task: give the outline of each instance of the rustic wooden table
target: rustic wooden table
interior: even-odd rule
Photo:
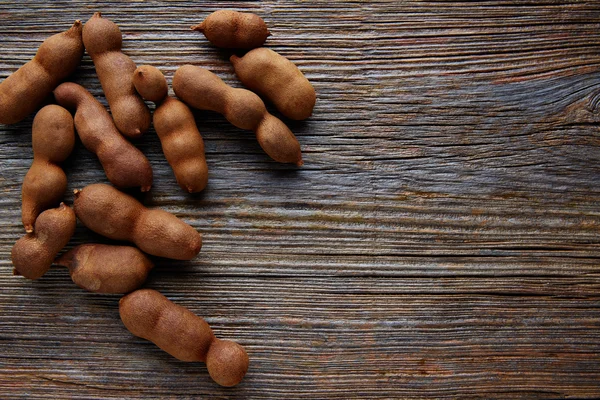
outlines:
[[[12,276],[10,248],[24,232],[20,222],[20,185],[32,159],[30,130],[32,117],[16,125],[0,126],[0,398],[400,398],[412,397],[447,398],[591,398],[600,396],[600,130],[600,2],[521,1],[439,2],[401,1],[221,2],[203,1],[0,1],[0,80],[32,58],[43,39],[69,27],[75,19],[87,20],[96,10],[119,24],[124,34],[124,50],[137,63],[159,66],[170,79],[179,65],[190,63],[206,67],[237,87],[227,52],[216,49],[188,27],[223,7],[255,12],[265,18],[273,33],[266,44],[294,61],[315,85],[319,97],[312,119],[289,124],[303,146],[305,166],[299,169],[274,163],[261,151],[251,133],[235,129],[216,113],[195,113],[206,144],[211,183],[202,195],[185,195],[177,186],[153,130],[136,143],[150,159],[155,173],[154,188],[142,201],[175,213],[204,234],[204,250],[193,262],[158,261],[147,285],[206,318],[220,337],[234,339],[248,347],[251,369],[243,383],[234,389],[220,388],[209,379],[204,365],[179,362],[150,343],[132,336],[122,325],[117,311],[118,296],[85,293],[71,282],[66,270],[57,268],[35,282]],[[72,189],[107,180],[96,160],[79,144],[65,166],[70,181],[66,201],[73,203]],[[87,54],[73,79],[105,102],[92,62]],[[103,240],[80,225],[69,246]]]

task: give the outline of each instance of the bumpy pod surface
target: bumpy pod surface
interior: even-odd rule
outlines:
[[[253,49],[263,45],[270,33],[263,19],[256,14],[239,12],[231,10],[218,10],[209,15],[203,22],[190,29],[203,33],[208,40],[214,45],[221,48]]]
[[[249,358],[244,348],[235,342],[215,338],[211,328],[204,320],[187,309],[172,302],[155,290],[143,289],[131,293],[120,300],[119,305],[120,316],[126,328],[134,335],[151,341],[163,350],[182,361],[195,361],[206,362],[209,373],[213,380],[223,386],[233,386],[241,382],[248,369],[249,363]]]
[[[254,93],[245,89],[232,88],[213,73],[200,67],[189,65],[184,65],[177,70],[173,79],[173,88],[177,96],[190,106],[198,109],[214,111],[224,115],[227,120],[235,126],[241,129],[254,131],[260,145],[269,156],[276,161],[284,163],[294,163],[299,166],[303,165],[300,147],[297,139],[285,124],[279,119],[268,113],[262,100]]]
[[[129,142],[119,133],[106,109],[83,87],[74,83],[67,82],[58,86],[54,91],[54,95],[57,102],[68,109],[75,110],[74,124],[78,134],[84,146],[98,157],[110,182],[119,188],[140,187],[142,191],[150,190],[153,177],[151,165],[143,153]]]
[[[67,176],[59,165],[71,154],[75,141],[75,136],[72,116],[67,110],[57,105],[49,105],[42,108],[35,116],[32,128],[32,144],[34,156],[33,162],[23,181],[22,190],[22,222],[27,232],[32,232],[34,223],[38,215],[43,211],[57,206],[63,198],[67,185]]]
[[[246,87],[271,101],[282,114],[291,119],[302,120],[311,116],[316,102],[316,93],[312,85],[294,63],[272,50],[265,48],[258,48],[248,52],[242,58],[232,54],[230,60],[234,66],[235,72],[239,79]]]
[[[180,260],[188,260],[194,258],[200,251],[202,244],[201,234],[192,227],[166,211],[157,209],[148,209],[132,197],[108,185],[102,184],[92,184],[81,190],[76,190],[74,206],[76,215],[85,226],[99,234],[112,239],[133,242],[141,250],[152,255]]]
[[[21,275],[29,279],[37,279],[44,275],[51,266],[54,259],[59,252],[68,242],[74,233],[76,225],[76,216],[72,209],[62,203],[59,207],[42,212],[36,220],[34,233],[28,233],[17,241],[13,247],[11,255],[16,275]]]
[[[208,180],[208,168],[205,157],[204,142],[197,128],[192,112],[183,102],[167,96],[168,90],[166,79],[160,70],[151,66],[142,66],[135,70],[133,80],[137,91],[145,99],[155,102],[157,106],[153,115],[153,124],[161,143],[164,155],[172,168],[179,186],[190,193],[200,192],[206,187]]]
[[[126,55],[121,52],[122,42],[122,35],[118,26],[110,20],[101,17],[101,13],[95,13],[86,23],[83,29],[83,40],[86,49],[93,61],[100,81],[111,111],[116,126],[121,133],[130,138],[135,138],[140,136],[149,129],[151,119],[149,109],[135,90],[132,80],[132,75],[136,67],[135,63]]]
[[[130,246],[120,246],[100,244],[82,244],[70,250],[53,262],[57,265],[67,267],[74,283],[86,290],[98,293],[114,293],[125,294],[137,289],[144,283],[154,264],[137,248]]]
[[[52,36],[45,40],[40,46],[34,58],[4,80],[0,85],[0,123],[7,124],[17,123],[36,110],[58,84],[76,70],[84,53],[84,46],[82,40],[82,24],[78,19],[69,30]]]

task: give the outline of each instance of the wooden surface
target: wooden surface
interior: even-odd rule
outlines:
[[[199,257],[191,262],[160,261],[146,284],[207,319],[219,337],[239,340],[249,351],[252,366],[244,382],[234,389],[220,388],[209,379],[204,365],[179,362],[146,341],[132,336],[121,324],[117,309],[118,296],[90,294],[73,285],[66,270],[56,268],[35,283],[12,275],[10,248],[24,232],[20,222],[20,185],[32,159],[30,132],[32,117],[16,125],[0,127],[0,398],[271,398],[600,398],[600,131],[600,1],[477,1],[473,2],[365,1],[258,2],[146,1],[129,2],[0,1],[0,79],[5,78],[32,57],[43,39],[98,11],[119,24],[124,34],[124,50],[137,63],[161,67],[170,80],[176,68],[186,62],[207,67],[231,84],[238,86],[227,56],[189,28],[217,9],[226,7],[255,12],[265,19],[273,32],[267,46],[294,60],[319,92],[314,116],[306,122],[288,122],[302,144],[305,166],[299,169],[270,162],[250,133],[235,129],[216,113],[196,112],[197,122],[205,140],[210,171],[210,185],[202,195],[188,196],[178,188],[153,130],[136,143],[150,159],[155,173],[154,188],[143,202],[173,212],[204,233],[204,247]],[[66,201],[72,203],[72,189],[107,180],[97,162],[80,144],[65,166],[70,181]],[[92,62],[87,55],[73,78],[104,102]],[[103,239],[80,226],[68,247]]]

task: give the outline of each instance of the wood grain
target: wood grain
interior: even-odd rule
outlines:
[[[59,267],[34,283],[11,275],[10,248],[23,232],[20,222],[20,185],[32,159],[30,131],[32,118],[0,129],[0,398],[274,398],[600,398],[600,131],[600,2],[522,1],[314,1],[310,2],[140,1],[133,2],[1,1],[0,80],[32,58],[43,39],[98,11],[119,24],[124,34],[124,50],[137,63],[161,67],[170,81],[175,70],[185,62],[207,67],[232,85],[239,86],[225,53],[188,28],[216,9],[231,8],[261,14],[273,33],[266,45],[294,61],[314,85],[319,96],[312,119],[288,123],[303,147],[305,166],[299,169],[270,162],[251,134],[232,127],[217,113],[195,112],[205,142],[211,179],[205,193],[193,196],[181,193],[153,130],[136,143],[152,162],[155,174],[154,190],[140,198],[148,205],[173,212],[204,233],[204,250],[190,263],[159,260],[147,284],[207,319],[219,337],[234,339],[248,347],[251,369],[242,385],[229,390],[212,384],[203,365],[179,362],[151,344],[128,333],[118,319],[117,297],[82,292]],[[106,180],[98,163],[80,144],[65,165],[70,183],[65,200],[72,204],[72,189]],[[106,104],[89,56],[73,77]],[[80,226],[68,247],[103,239]]]

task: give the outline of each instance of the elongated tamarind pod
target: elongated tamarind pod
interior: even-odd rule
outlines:
[[[303,165],[300,146],[297,139],[285,124],[279,119],[268,113],[262,100],[254,93],[245,89],[232,88],[213,73],[200,67],[189,65],[184,65],[177,70],[173,79],[173,88],[177,96],[190,106],[198,109],[214,111],[223,114],[228,121],[238,128],[254,131],[258,142],[265,152],[276,161],[284,163],[293,163],[299,166]]]
[[[146,65],[137,68],[132,79],[137,91],[144,99],[155,102],[157,106],[153,115],[153,124],[161,143],[164,155],[171,166],[180,187],[190,193],[200,192],[206,187],[208,180],[208,168],[205,157],[204,142],[198,130],[192,113],[186,105],[177,99],[168,97],[168,88],[166,80],[161,71],[152,66]]]
[[[132,197],[108,185],[102,184],[91,184],[80,190],[75,190],[75,198],[74,207],[76,215],[85,226],[97,233],[112,239],[132,242],[141,250],[152,255],[180,260],[188,260],[194,258],[200,251],[202,244],[201,234],[172,214],[160,209],[148,209]]]
[[[121,318],[126,328],[134,335],[151,341],[163,350],[182,361],[195,361],[206,362],[209,374],[214,381],[223,386],[234,386],[241,382],[248,369],[249,363],[249,358],[244,348],[233,341],[216,339],[209,325],[202,319],[187,309],[172,302],[155,290],[143,289],[131,293],[121,299],[119,303],[119,310]]]
[[[74,125],[84,146],[98,157],[110,182],[119,188],[140,187],[142,191],[147,191],[151,188],[153,176],[151,165],[142,152],[129,142],[119,133],[106,109],[83,87],[71,82],[66,82],[57,87],[54,91],[55,100],[61,105],[75,111]]]
[[[40,46],[34,58],[4,80],[0,85],[0,123],[7,124],[17,123],[36,110],[44,100],[60,82],[73,73],[80,63],[84,50],[82,39],[82,24],[78,19],[69,30],[52,36],[45,40]]]
[[[121,51],[122,43],[122,35],[118,26],[110,20],[103,18],[98,11],[87,21],[83,29],[83,40],[86,49],[93,61],[101,84],[110,108],[117,129],[124,135],[130,138],[137,138],[149,129],[151,119],[149,110],[135,90],[132,80],[132,75],[136,67],[135,63]]]
[[[71,154],[75,141],[75,136],[72,116],[67,110],[57,105],[48,105],[41,109],[34,118],[32,130],[32,144],[34,156],[33,162],[23,181],[22,190],[22,221],[26,232],[32,232],[34,223],[38,215],[43,211],[52,207],[56,207],[62,201],[67,185],[67,178],[65,173],[59,165]]]

